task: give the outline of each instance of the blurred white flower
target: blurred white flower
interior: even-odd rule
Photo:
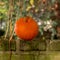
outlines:
[[[2,29],[4,29],[3,25],[1,28]]]
[[[48,24],[50,25],[46,25],[43,29],[45,30],[43,31],[46,31],[52,28],[52,25]]]
[[[53,28],[52,27],[52,25],[47,25],[47,29]]]
[[[47,24],[51,24],[50,21],[47,21]]]
[[[39,26],[43,24],[43,21],[41,20],[39,20],[38,23]]]
[[[40,22],[38,22],[38,25],[42,25],[42,23]]]
[[[43,28],[45,32],[46,31],[48,30],[46,26]]]
[[[5,26],[6,25],[4,21],[2,24],[2,26]]]
[[[51,25],[52,24],[52,20],[46,20],[48,21],[44,21],[45,26],[46,25],[50,25],[49,24]]]

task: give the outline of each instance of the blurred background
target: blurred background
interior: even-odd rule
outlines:
[[[60,54],[57,54],[59,53],[53,52],[53,53],[49,51],[59,51],[60,51],[60,0],[0,0],[0,51],[4,53],[6,52],[7,52],[11,51],[13,54],[12,58],[11,59],[15,60],[16,58],[23,60],[24,60],[23,58],[24,56],[25,60],[30,60],[28,59],[32,60],[30,59],[35,60],[46,60],[51,59],[49,60],[53,60],[57,59],[55,57],[56,54],[58,55],[56,56],[60,56]],[[37,21],[38,27],[39,25],[39,33],[37,37],[36,37],[31,41],[26,41],[19,39],[16,35],[14,31],[14,27],[16,20],[20,18],[20,17],[24,17],[25,15],[30,16]],[[4,59],[3,60],[5,60],[5,59],[8,60],[8,58],[5,58],[8,56],[7,53],[5,54],[7,55],[2,54],[0,57],[2,57],[1,60],[2,60],[3,57],[4,56],[5,56]],[[14,54],[18,54],[16,55],[20,54],[19,55],[18,57]],[[54,58],[52,58],[52,56],[53,54]],[[20,56],[22,53],[22,57]],[[58,59],[59,60],[60,58],[58,57]],[[36,54],[33,53],[37,52],[36,53]],[[35,56],[35,58],[32,57]],[[30,58],[31,57],[33,58]]]

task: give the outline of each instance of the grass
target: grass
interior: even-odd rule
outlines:
[[[12,56],[11,60],[32,60],[31,57],[31,55],[25,54],[18,55],[14,54],[12,54]],[[9,60],[10,56],[9,53],[4,53],[0,54],[0,60]]]
[[[40,59],[44,60],[46,58],[45,55],[41,55],[37,58],[38,55],[28,54],[22,54],[20,55],[16,54],[12,54],[12,56],[11,60],[42,60]],[[9,60],[10,56],[9,53],[1,53],[0,56],[0,60]]]
[[[58,52],[49,52],[49,54],[41,53],[39,56],[35,54],[36,55],[30,54],[23,54],[19,55],[17,54],[12,54],[12,56],[11,60],[56,60],[56,59],[60,60],[60,53]],[[10,56],[9,53],[5,53],[7,52],[3,53],[0,53],[0,60],[9,60]]]

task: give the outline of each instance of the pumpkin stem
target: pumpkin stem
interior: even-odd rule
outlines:
[[[28,16],[24,18],[25,22],[28,22],[29,18]]]

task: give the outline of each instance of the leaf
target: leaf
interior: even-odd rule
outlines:
[[[26,9],[26,11],[29,11],[31,8],[31,6],[28,6]]]
[[[0,21],[1,19],[1,18],[4,16],[0,16]]]
[[[30,4],[33,5],[34,5],[34,0],[30,0]]]
[[[4,13],[8,10],[6,9],[2,9],[1,7],[0,12],[2,13]]]

